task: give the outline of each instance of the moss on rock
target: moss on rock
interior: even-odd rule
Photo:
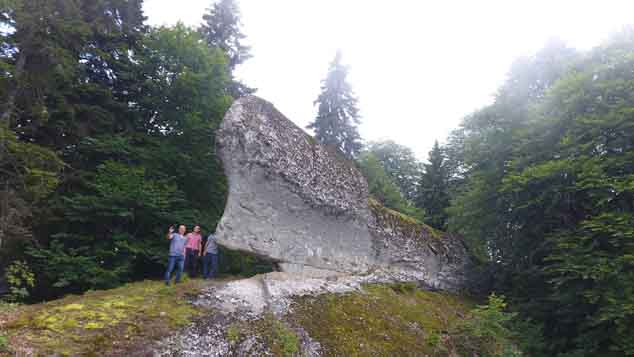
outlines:
[[[309,335],[320,343],[326,356],[418,356],[430,355],[437,356],[447,355],[452,348],[445,344],[447,331],[455,320],[464,317],[471,305],[469,301],[447,293],[424,291],[410,284],[370,285],[364,287],[364,291],[342,295],[328,294],[315,297],[304,297],[297,299],[292,308],[293,312],[289,318],[293,323],[303,327]]]
[[[141,345],[161,337],[188,323],[203,312],[189,303],[188,296],[197,294],[203,285],[201,280],[189,280],[179,285],[168,287],[158,281],[146,281],[128,284],[116,289],[100,291],[92,291],[80,296],[70,296],[46,303],[21,307],[15,318],[5,321],[0,321],[0,334],[6,335],[9,341],[8,345],[19,355],[20,349],[37,351],[35,355],[53,353],[61,355],[119,355],[120,351],[127,351],[132,346],[135,350]]]
[[[407,236],[422,238],[431,237],[441,239],[442,237],[442,233],[412,217],[407,215],[383,206],[380,202],[372,198],[368,198],[368,205],[371,211],[377,220],[377,223],[383,227],[386,227]]]
[[[232,345],[236,345],[250,337],[254,337],[262,341],[274,356],[285,357],[290,357],[295,355],[299,352],[300,346],[300,339],[294,330],[284,321],[274,316],[273,314],[267,313],[260,318],[252,321],[242,321],[231,324],[226,331],[226,338]]]

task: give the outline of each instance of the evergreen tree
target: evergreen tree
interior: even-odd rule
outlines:
[[[223,51],[228,58],[228,63],[230,71],[232,75],[238,65],[251,58],[250,47],[244,44],[245,37],[240,28],[240,14],[238,5],[235,0],[219,0],[212,5],[207,13],[203,15],[203,23],[199,30],[205,40],[210,48],[217,48]],[[230,87],[230,91],[233,97],[238,97],[254,93],[255,89],[249,87],[233,78]]]
[[[453,142],[456,158],[461,158],[465,180],[462,188],[452,203],[450,224],[467,236],[492,263],[497,288],[510,297],[518,310],[541,324],[548,344],[545,356],[634,356],[634,344],[629,333],[634,327],[632,262],[634,251],[632,226],[634,189],[632,185],[634,129],[632,123],[634,78],[631,71],[634,49],[633,32],[630,28],[582,57],[563,46],[550,45],[533,57],[517,63],[493,104],[466,118],[462,126],[463,137]]]
[[[437,140],[429,154],[428,163],[423,165],[424,168],[418,190],[418,195],[416,201],[418,207],[424,210],[427,218],[426,223],[435,228],[444,230],[446,228],[447,218],[446,210],[449,206],[448,177],[445,160],[445,156]]]
[[[0,5],[0,41],[0,170],[2,178],[0,190],[0,271],[10,259],[26,259],[38,279],[33,297],[40,299],[93,288],[112,287],[131,280],[154,276],[164,269],[165,241],[160,239],[167,223],[199,224],[205,229],[212,229],[222,214],[226,192],[226,181],[214,151],[214,132],[230,103],[231,76],[226,54],[219,48],[210,48],[199,33],[182,25],[148,31],[141,9],[141,0],[11,0]]]
[[[75,183],[69,191],[58,196],[59,202],[56,212],[63,218],[49,222],[49,227],[54,233],[49,243],[28,250],[39,272],[54,288],[49,293],[79,291],[89,288],[113,287],[127,281],[144,277],[163,270],[165,242],[159,239],[167,223],[180,222],[190,225],[197,224],[208,229],[214,227],[223,210],[226,183],[210,142],[213,138],[213,133],[230,102],[226,89],[229,78],[224,54],[219,49],[210,49],[202,42],[199,34],[179,24],[172,28],[158,28],[148,33],[143,40],[143,50],[137,57],[136,77],[153,79],[136,83],[138,90],[127,116],[122,119],[130,125],[122,126],[117,136],[97,133],[81,140],[74,154],[84,162],[81,175],[91,179]]]
[[[49,144],[59,136],[59,131],[71,129],[66,125],[47,136],[38,131],[46,125],[58,109],[68,112],[72,110],[65,95],[72,84],[78,64],[76,59],[89,29],[80,17],[81,12],[77,3],[69,0],[45,1],[14,0],[1,3],[0,11],[1,42],[0,53],[0,169],[3,177],[0,198],[0,267],[4,265],[6,258],[18,259],[21,254],[20,249],[27,239],[32,239],[33,228],[43,217],[38,211],[42,212],[45,200],[60,182],[59,172],[64,165],[59,156],[60,148]]]
[[[203,17],[204,21],[200,29],[201,33],[209,46],[221,49],[229,57],[229,66],[232,72],[235,67],[250,58],[250,47],[243,44],[243,40],[247,37],[242,32],[240,28],[240,14],[238,6],[235,0],[217,0]]]
[[[347,81],[348,69],[341,62],[341,52],[338,52],[331,63],[326,78],[322,81],[321,92],[315,102],[318,106],[318,113],[316,119],[307,128],[315,130],[315,138],[321,143],[339,149],[348,158],[355,158],[361,149],[360,135],[356,126],[361,123],[357,107],[357,100],[350,85]]]
[[[21,259],[21,247],[29,240],[33,238],[32,223],[36,219],[35,214],[38,207],[45,204],[44,200],[58,186],[60,179],[60,172],[64,164],[54,152],[39,145],[17,140],[17,135],[4,122],[0,126],[0,177],[2,177],[2,186],[0,186],[0,270],[7,265],[10,259]]]

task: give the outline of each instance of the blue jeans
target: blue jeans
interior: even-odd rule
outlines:
[[[218,273],[218,254],[207,253],[203,258],[203,277],[206,279],[215,277]],[[211,264],[211,270],[209,269]]]
[[[167,270],[165,274],[165,281],[168,286],[171,279],[171,274],[177,264],[176,277],[176,283],[180,282],[181,275],[184,269],[184,264],[185,260],[183,255],[176,256],[168,256],[168,266]]]

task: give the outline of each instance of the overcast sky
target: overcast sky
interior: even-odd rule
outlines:
[[[278,109],[300,126],[305,127],[317,114],[313,103],[319,92],[320,84],[337,49],[342,49],[344,63],[350,65],[350,80],[359,100],[362,118],[361,135],[367,140],[392,139],[413,149],[419,158],[424,159],[436,139],[442,142],[463,116],[489,103],[492,95],[503,81],[513,59],[536,52],[549,38],[556,37],[579,49],[588,49],[598,44],[612,32],[629,23],[634,23],[634,0],[569,1],[565,0],[497,1],[347,0],[240,0],[243,28],[254,57],[239,68],[238,76],[248,85],[258,88],[257,95],[274,103]],[[205,10],[214,0],[145,0],[145,13],[151,25],[173,24],[180,21],[193,26],[198,25]]]

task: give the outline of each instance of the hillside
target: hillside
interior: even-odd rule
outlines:
[[[322,355],[377,355],[382,356],[405,355],[451,355],[455,347],[454,336],[450,332],[457,322],[466,318],[472,301],[455,295],[421,290],[410,284],[371,284],[347,293],[327,293],[314,296],[294,297],[288,313],[279,315],[269,310],[254,318],[225,313],[201,303],[196,294],[213,289],[223,283],[189,280],[181,285],[168,287],[157,281],[143,281],[112,290],[94,291],[41,304],[15,307],[3,306],[0,315],[0,335],[5,337],[2,355],[37,355],[54,353],[64,356],[85,355],[89,356],[152,355],[163,349],[165,355],[170,355],[170,336],[184,335],[189,331],[220,323],[223,328],[217,331],[219,340],[226,342],[207,346],[208,351],[200,350],[200,354],[223,348],[230,355],[238,355],[246,350],[278,356],[306,354],[309,342]]]

